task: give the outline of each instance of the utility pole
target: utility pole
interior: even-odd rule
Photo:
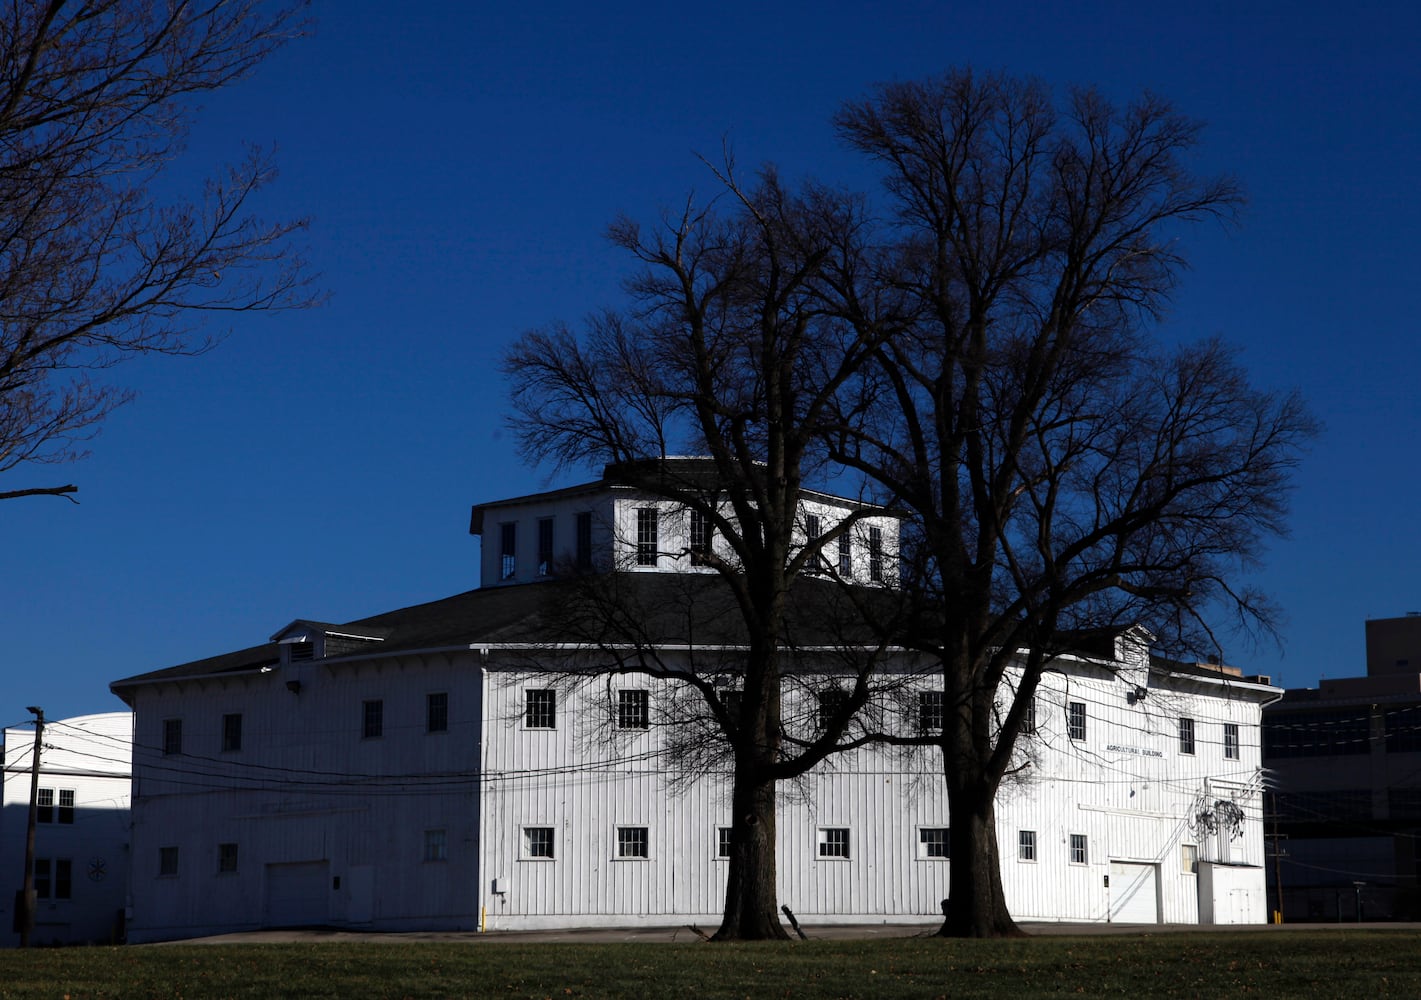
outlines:
[[[20,933],[20,948],[28,947],[34,926],[36,902],[34,880],[35,842],[41,749],[44,726],[44,714],[42,708],[31,706],[26,709],[36,716],[35,738],[32,759],[30,795],[26,839],[25,864],[22,898],[23,909]]]

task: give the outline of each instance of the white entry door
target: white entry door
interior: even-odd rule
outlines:
[[[1156,865],[1113,861],[1110,864],[1110,918],[1112,922],[1129,923],[1159,923],[1158,883],[1158,870]]]

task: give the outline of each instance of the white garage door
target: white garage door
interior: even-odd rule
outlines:
[[[1110,918],[1112,922],[1131,923],[1159,923],[1158,886],[1158,873],[1155,865],[1111,861],[1110,866]]]
[[[329,921],[329,899],[331,894],[328,862],[319,862],[284,864],[267,864],[266,869],[266,900],[265,925],[269,927],[288,927],[322,925]]]

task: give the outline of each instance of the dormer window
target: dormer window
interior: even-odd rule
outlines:
[[[689,530],[689,545],[690,561],[693,566],[707,565],[712,549],[713,525],[709,517],[700,511],[692,509],[690,513]]]
[[[507,580],[512,579],[516,573],[517,522],[505,522],[500,527],[500,580]]]
[[[286,644],[289,652],[289,662],[307,662],[315,659],[315,643],[311,641],[299,641]]]
[[[538,521],[538,532],[537,573],[541,578],[551,575],[553,570],[554,530],[554,520],[550,518],[543,518]]]
[[[638,508],[636,512],[637,517],[636,534],[636,566],[656,567],[658,559],[658,529],[659,511],[654,508]]]

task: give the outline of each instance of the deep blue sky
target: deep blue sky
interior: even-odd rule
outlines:
[[[332,299],[317,311],[240,318],[221,347],[202,358],[141,360],[116,373],[142,394],[108,421],[85,462],[14,476],[10,486],[77,481],[81,505],[45,497],[3,503],[0,596],[4,628],[0,724],[21,720],[32,703],[54,718],[121,708],[108,681],[259,642],[296,617],[342,621],[454,593],[477,585],[477,540],[467,535],[468,505],[550,486],[546,471],[524,468],[504,427],[505,388],[496,368],[501,349],[522,330],[615,303],[627,262],[603,241],[604,226],[620,212],[651,220],[690,191],[714,188],[695,153],[716,155],[728,135],[743,167],[775,160],[787,175],[853,179],[862,167],[837,147],[826,121],[837,106],[880,81],[915,78],[960,65],[1039,76],[1054,87],[1091,83],[1122,102],[1150,88],[1209,124],[1197,165],[1238,175],[1250,197],[1238,229],[1200,228],[1184,234],[1191,262],[1162,337],[1226,336],[1263,385],[1301,388],[1328,428],[1298,478],[1291,538],[1275,545],[1259,578],[1288,613],[1284,649],[1225,649],[1227,660],[1295,687],[1363,671],[1363,620],[1421,609],[1416,398],[1421,362],[1412,291],[1421,211],[1421,7],[1399,3],[1183,4],[985,3],[635,5],[340,2],[317,4],[318,26],[239,85],[209,98],[173,183],[191,188],[248,142],[277,146],[281,176],[259,206],[266,216],[311,215],[310,254]]]

